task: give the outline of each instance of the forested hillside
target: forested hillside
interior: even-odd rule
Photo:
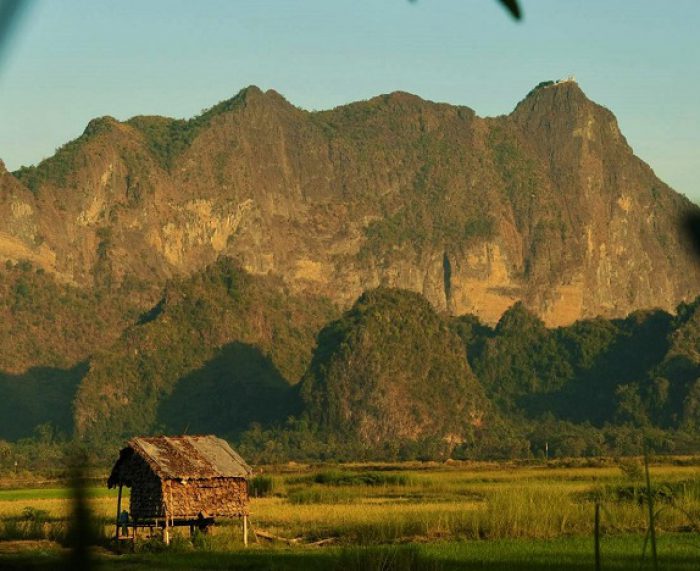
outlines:
[[[365,293],[342,318],[329,324],[320,332],[316,352],[301,385],[305,419],[322,435],[328,434],[341,441],[360,445],[374,451],[383,450],[390,456],[447,452],[460,448],[481,449],[504,424],[485,396],[483,388],[470,369],[464,349],[458,337],[449,328],[447,318],[438,315],[426,300],[417,294],[400,290],[379,289]]]
[[[22,376],[4,376],[9,398],[3,401],[2,438],[11,440],[32,435],[57,442],[72,434],[96,449],[111,450],[133,434],[214,432],[228,437],[256,461],[299,459],[374,459],[519,457],[543,454],[546,446],[552,456],[638,454],[644,436],[650,436],[660,452],[700,451],[700,353],[697,333],[700,302],[680,305],[675,316],[659,310],[635,312],[626,318],[582,320],[568,327],[548,328],[520,303],[510,308],[493,329],[472,316],[452,317],[438,314],[424,298],[412,292],[384,288],[368,291],[342,316],[330,302],[282,294],[273,279],[250,276],[225,258],[193,277],[170,283],[161,299],[150,311],[140,314],[108,350],[100,350],[74,368],[34,370]]]
[[[75,430],[79,437],[95,443],[119,441],[132,435],[156,432],[214,432],[231,437],[248,427],[251,422],[267,422],[283,419],[300,409],[291,388],[302,376],[311,358],[316,333],[335,311],[331,304],[318,299],[287,295],[274,279],[250,276],[228,259],[222,259],[193,277],[175,281],[168,286],[161,301],[124,332],[118,341],[107,350],[98,352],[92,357],[75,399]]]

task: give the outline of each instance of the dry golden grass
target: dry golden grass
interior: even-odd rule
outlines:
[[[8,500],[0,501],[0,519],[3,519],[22,516],[25,509],[29,507],[38,510],[45,511],[50,519],[66,519],[70,512],[71,508],[70,500],[58,498],[59,499],[34,499]],[[112,498],[94,498],[87,501],[94,516],[102,518],[113,518],[116,514],[116,500]]]
[[[305,467],[265,472],[273,478],[273,496],[251,499],[252,526],[283,537],[311,540],[334,537],[339,543],[356,544],[388,543],[393,541],[480,538],[547,538],[591,534],[593,520],[593,496],[601,497],[604,508],[602,530],[608,534],[644,532],[647,524],[645,507],[635,500],[622,501],[609,492],[633,484],[617,466],[558,468],[488,465],[433,466],[426,469],[403,465],[391,466],[345,465],[328,474],[328,469]],[[651,468],[654,485],[690,482],[687,490],[676,493],[673,501],[662,504],[657,524],[661,531],[689,530],[700,518],[700,477],[696,466],[657,465]],[[65,498],[32,498],[29,492],[18,493],[14,499],[11,493],[0,496],[0,520],[20,520],[28,507],[45,512],[49,520],[66,523],[71,503]],[[116,514],[116,499],[112,497],[93,497],[88,501],[94,514],[108,523]],[[375,478],[373,485],[332,485],[338,481],[370,473],[375,475],[378,468],[388,476]],[[316,475],[325,470],[326,477],[318,484]],[[393,483],[381,486],[382,480]]]
[[[300,487],[301,474],[275,473],[275,491],[279,497],[254,499],[252,503],[253,520],[256,525],[288,537],[340,537],[352,542],[377,542],[400,539],[473,538],[501,538],[514,537],[549,538],[565,535],[586,535],[591,532],[594,494],[601,495],[605,507],[603,529],[605,533],[640,532],[646,528],[646,513],[639,503],[608,498],[610,489],[632,485],[618,466],[561,468],[479,465],[453,467],[435,466],[427,470],[401,470],[407,476],[405,486],[323,486],[307,482],[304,488],[314,502],[306,504],[293,504],[288,501],[289,492]],[[687,514],[667,504],[660,514],[658,524],[662,529],[673,530],[689,527],[688,515],[700,513],[700,497],[693,496],[699,488],[695,486],[691,495],[679,495],[674,500]],[[662,465],[651,468],[655,484],[698,481],[698,468],[693,466]],[[343,466],[344,470],[366,471],[369,466]]]

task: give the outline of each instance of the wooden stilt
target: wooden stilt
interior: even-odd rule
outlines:
[[[243,519],[243,538],[244,546],[248,546],[248,516],[244,514]]]

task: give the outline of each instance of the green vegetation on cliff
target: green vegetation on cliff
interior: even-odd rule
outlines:
[[[366,292],[343,317],[324,328],[319,335],[318,348],[302,383],[302,395],[308,420],[318,425],[320,431],[360,442],[369,447],[399,447],[407,442],[429,441],[451,443],[453,447],[468,441],[472,442],[480,431],[490,429],[493,413],[477,380],[470,371],[460,339],[450,331],[447,324],[421,295],[399,290],[379,289]]]
[[[126,123],[140,131],[145,138],[148,147],[158,159],[164,168],[171,169],[176,158],[190,146],[195,138],[210,122],[217,115],[233,110],[244,102],[249,91],[258,89],[253,86],[240,91],[237,95],[227,100],[223,101],[204,111],[199,115],[189,120],[168,118],[157,116],[136,116],[130,119]]]
[[[0,371],[19,373],[33,366],[42,366],[67,368],[89,357],[95,346],[106,346],[114,342],[128,319],[133,316],[134,308],[130,306],[125,296],[115,293],[115,297],[122,304],[102,303],[99,292],[87,291],[71,286],[57,283],[50,275],[26,261],[16,264],[7,261],[0,272],[0,336],[2,343],[0,354]]]
[[[548,450],[553,455],[590,455],[639,452],[643,434],[654,435],[665,452],[695,450],[700,419],[699,303],[682,304],[675,317],[661,311],[637,312],[621,320],[587,320],[550,330],[520,302],[509,309],[493,329],[471,316],[441,317],[420,294],[385,288],[368,291],[340,319],[331,303],[315,298],[287,294],[278,280],[248,275],[229,259],[222,259],[198,274],[169,283],[159,303],[140,316],[124,291],[122,310],[104,301],[104,290],[87,294],[69,286],[61,286],[29,264],[8,265],[0,276],[5,348],[0,383],[7,398],[0,405],[0,438],[14,440],[34,434],[38,427],[67,436],[74,431],[89,443],[117,443],[139,432],[214,432],[238,441],[252,458],[426,458],[516,456]]]
[[[76,429],[81,437],[94,442],[119,440],[133,435],[156,431],[177,432],[214,432],[231,437],[254,421],[268,422],[298,411],[292,386],[302,375],[311,357],[316,332],[333,314],[334,308],[325,301],[285,295],[276,281],[249,276],[228,259],[222,259],[197,275],[170,283],[162,301],[136,324],[125,331],[119,341],[109,349],[98,353],[90,360],[90,368],[79,389],[75,404]]]
[[[454,319],[452,325],[466,345],[471,365],[489,397],[527,434],[532,452],[543,451],[546,443],[550,444],[550,452],[556,455],[636,454],[641,452],[643,437],[651,438],[665,452],[695,451],[700,444],[697,436],[700,402],[700,354],[697,350],[698,337],[692,331],[698,320],[696,304],[681,305],[675,318],[662,311],[636,312],[624,319],[605,320],[601,318],[579,321],[567,327],[549,329],[521,304],[516,304],[505,313],[493,330],[469,315]]]

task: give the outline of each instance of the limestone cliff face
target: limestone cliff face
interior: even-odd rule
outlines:
[[[278,274],[292,291],[319,294],[348,307],[364,290],[381,285],[422,292],[437,309],[459,314],[472,311],[491,324],[515,301],[522,300],[551,326],[594,315],[618,316],[641,307],[669,308],[698,294],[700,273],[689,247],[678,234],[681,218],[693,205],[656,178],[650,168],[633,155],[610,112],[587,99],[575,82],[563,82],[535,88],[509,116],[481,119],[468,108],[433,103],[405,93],[395,93],[313,114],[293,107],[277,93],[250,88],[189,122],[142,116],[123,123],[107,117],[92,121],[83,135],[36,168],[0,174],[0,259],[29,259],[63,280],[87,287],[104,282],[118,284],[131,280],[160,286],[167,277],[190,274],[223,255],[232,256],[252,274]]]
[[[55,252],[45,243],[43,222],[39,214],[35,197],[10,174],[6,170],[4,164],[0,160],[0,218],[2,222],[0,226],[0,260],[27,260],[52,271],[56,272],[56,261]]]

